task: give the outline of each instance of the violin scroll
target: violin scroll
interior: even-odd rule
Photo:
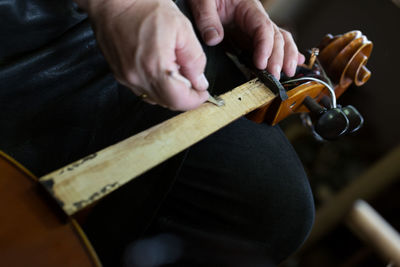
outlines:
[[[373,46],[372,42],[368,40],[366,36],[359,31],[352,31],[342,35],[333,36],[329,34],[324,37],[319,46],[320,52],[318,58],[321,64],[332,81],[334,83],[344,90],[335,89],[339,92],[336,92],[337,97],[340,96],[349,85],[354,82],[356,86],[360,86],[366,83],[371,76],[371,72],[366,68],[366,64],[371,54]]]
[[[256,122],[267,122],[268,124],[275,125],[288,116],[295,113],[311,113],[311,119],[308,115],[308,126],[312,120],[311,128],[315,136],[322,140],[327,139],[331,140],[348,133],[357,131],[363,125],[363,119],[360,113],[352,106],[342,107],[336,104],[336,99],[346,91],[349,86],[353,83],[358,86],[365,84],[371,76],[371,72],[366,68],[366,64],[372,52],[373,44],[359,31],[353,31],[340,35],[333,36],[329,34],[325,36],[318,47],[311,50],[308,63],[298,66],[295,76],[290,78],[282,74],[281,83],[287,91],[288,98],[284,100],[278,97],[271,103],[248,115],[248,118]],[[324,114],[315,115],[315,106],[321,103],[324,109]]]

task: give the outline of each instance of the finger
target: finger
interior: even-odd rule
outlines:
[[[268,60],[271,55],[273,48],[274,37],[275,31],[272,23],[265,11],[259,3],[255,1],[241,1],[236,8],[235,19],[236,24],[240,27],[242,31],[251,37],[253,41],[254,53],[253,58],[255,66],[260,69],[265,69],[268,64]]]
[[[279,80],[283,62],[284,56],[284,45],[285,45],[283,37],[278,28],[275,25],[275,30],[273,48],[271,55],[269,59],[267,70],[272,74]]]
[[[175,51],[177,64],[180,66],[180,73],[190,81],[194,89],[202,91],[207,90],[209,84],[204,74],[204,71],[206,63],[206,57],[204,52],[199,42],[196,37],[193,29],[189,21],[189,23],[180,28],[177,38],[177,42]]]
[[[296,45],[291,34],[290,33],[286,31],[281,29],[280,31],[283,37],[284,41],[284,53],[283,70],[287,76],[291,77],[294,76],[299,60],[299,53]]]
[[[196,108],[208,99],[209,95],[208,91],[199,91],[187,86],[185,82],[179,79],[176,79],[168,70],[163,76],[158,85],[157,85],[160,96],[163,100],[162,104],[173,110],[178,110],[183,111],[190,110]]]
[[[299,51],[298,58],[298,65],[303,64],[304,64],[305,60],[305,56],[301,53]]]
[[[207,0],[203,1],[193,0],[189,2],[195,19],[196,25],[201,34],[202,38],[207,45],[212,46],[216,45],[222,41],[224,34],[223,26],[222,26],[217,9],[216,2],[215,0]]]

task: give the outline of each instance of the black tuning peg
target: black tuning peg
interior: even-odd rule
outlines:
[[[356,108],[350,105],[341,108],[344,113],[347,117],[349,121],[349,127],[347,131],[349,133],[353,133],[359,130],[362,126],[364,122],[364,118],[363,117]]]
[[[356,108],[350,105],[343,107],[339,106],[338,104],[337,108],[341,109],[349,120],[349,128],[347,129],[347,133],[353,133],[359,130],[362,126],[364,122],[364,118],[363,117]],[[325,97],[322,97],[320,102],[325,108],[330,109],[331,107],[331,102],[329,97],[327,96],[323,96]]]
[[[307,96],[304,100],[304,104],[310,111],[312,115],[316,118],[314,124],[313,129],[322,139],[329,140],[333,140],[347,133],[349,128],[350,123],[348,118],[344,111],[340,108],[334,108],[328,109],[320,105],[311,97]],[[352,111],[349,108],[349,115]]]

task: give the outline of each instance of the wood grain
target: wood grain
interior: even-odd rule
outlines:
[[[244,84],[221,96],[225,101],[225,105],[221,107],[209,103],[205,103],[197,109],[185,112],[123,141],[68,165],[41,178],[40,181],[58,202],[66,213],[71,215],[104,196],[136,177],[199,141],[235,120],[261,106],[272,101],[275,95],[256,78]]]

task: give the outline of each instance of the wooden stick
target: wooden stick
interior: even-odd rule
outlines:
[[[400,238],[399,233],[366,202],[362,200],[357,200],[354,204],[346,219],[347,224],[355,234],[375,248],[385,259],[390,261],[396,265],[394,266],[400,266]]]
[[[400,176],[400,145],[399,145],[373,165],[349,185],[321,206],[317,211],[314,226],[308,239],[297,254],[301,254],[318,241],[327,233],[331,231],[335,226],[343,220],[351,208],[354,202],[358,199],[362,199],[369,200],[381,193],[384,189],[396,181]]]
[[[219,107],[210,103],[205,103],[197,109],[183,113],[121,142],[86,157],[41,178],[40,181],[58,202],[66,213],[71,215],[118,188],[129,181],[199,141],[242,116],[268,103],[274,99],[275,95],[259,81],[255,79],[244,84],[221,96],[225,102],[225,106]]]

